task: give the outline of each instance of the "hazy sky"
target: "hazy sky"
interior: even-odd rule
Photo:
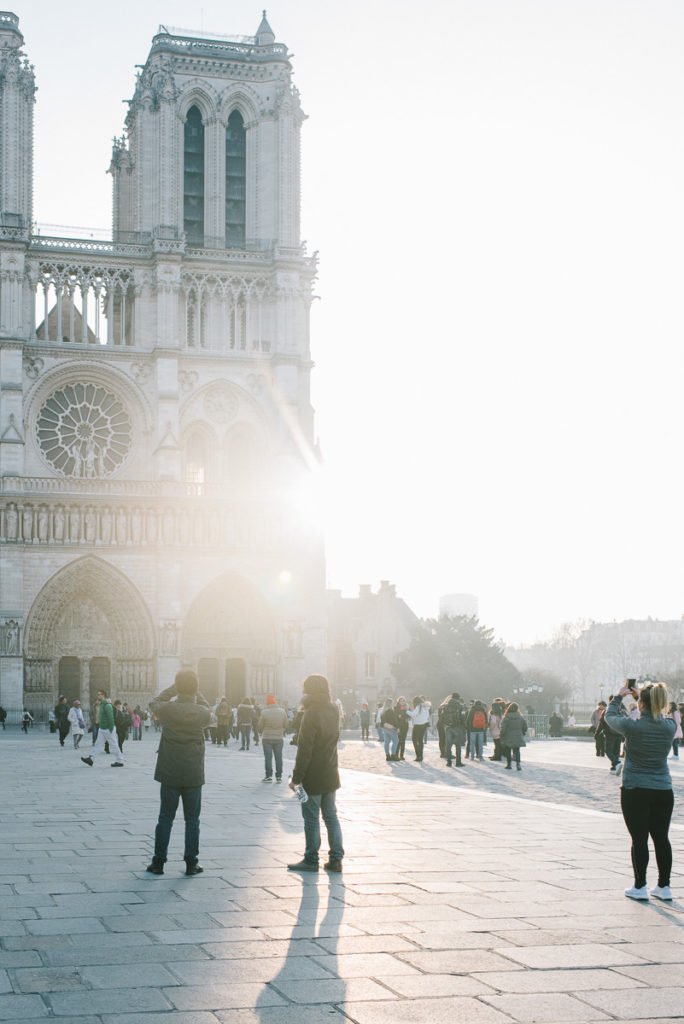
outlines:
[[[684,5],[674,0],[354,0],[277,0],[267,10],[276,38],[290,46],[304,108],[303,235],[322,257],[313,321],[317,428],[327,465],[329,583],[352,595],[358,583],[390,579],[419,615],[435,615],[440,593],[471,590],[480,596],[481,618],[509,642],[534,641],[565,619],[681,616],[684,612],[684,497],[682,484],[684,197]],[[159,23],[230,34],[254,34],[262,13],[257,3],[163,0],[96,5],[71,0],[31,0],[15,6],[37,76],[35,217],[52,224],[108,226],[112,181],[104,172],[134,86],[134,64],[144,62]]]

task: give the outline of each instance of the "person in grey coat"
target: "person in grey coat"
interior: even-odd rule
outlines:
[[[202,789],[204,782],[205,731],[211,719],[210,709],[198,690],[198,678],[193,670],[183,669],[176,674],[174,685],[161,693],[149,704],[162,726],[162,731],[154,777],[160,784],[160,811],[155,833],[154,856],[146,870],[153,874],[163,875],[172,828],[179,802],[182,800],[185,823],[185,859],[187,875],[201,874],[203,870],[198,863],[201,801]]]
[[[511,702],[508,707],[502,719],[500,737],[501,745],[505,750],[507,760],[506,769],[512,769],[512,759],[515,758],[517,771],[521,771],[520,748],[526,745],[525,736],[527,732],[527,724],[519,711],[519,705],[515,702]]]

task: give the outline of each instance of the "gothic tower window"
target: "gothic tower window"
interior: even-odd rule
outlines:
[[[197,106],[192,106],[188,112],[184,130],[184,227],[187,243],[191,245],[202,246],[204,242],[204,127],[201,113]]]
[[[227,248],[244,248],[246,233],[245,229],[246,171],[246,132],[242,115],[238,110],[233,110],[228,119],[226,134],[226,178],[225,201],[225,235]]]

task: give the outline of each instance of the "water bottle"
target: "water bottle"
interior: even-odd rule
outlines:
[[[303,804],[308,801],[308,795],[302,785],[299,784],[294,787],[294,794],[300,803]],[[290,782],[292,781],[292,777],[290,777]]]

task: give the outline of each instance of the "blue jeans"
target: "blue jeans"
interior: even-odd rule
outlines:
[[[305,843],[305,861],[314,864],[318,864],[318,856],[321,843],[320,822],[321,813],[327,830],[329,849],[330,860],[342,860],[344,855],[342,833],[336,810],[335,791],[319,795],[309,795],[307,802],[301,804],[302,813],[304,821]]]
[[[396,756],[398,746],[399,738],[397,730],[388,730],[384,729],[384,748],[387,756]]]
[[[484,732],[481,730],[471,730],[471,737],[470,758],[473,759],[476,757],[481,759],[483,755],[483,750]]]
[[[161,784],[160,791],[161,804],[159,817],[155,832],[154,860],[166,861],[171,832],[179,802],[182,799],[185,824],[185,847],[184,858],[186,862],[195,864],[198,860],[199,848],[200,820],[202,787],[189,788],[185,787],[178,789]]]
[[[447,766],[451,766],[452,762],[452,746],[455,747],[455,755],[456,763],[459,767],[462,763],[461,758],[461,748],[463,744],[463,730],[459,727],[447,726],[445,729],[445,745]]]
[[[273,755],[275,755],[276,778],[280,779],[282,775],[283,759],[282,761],[283,744],[283,740],[279,739],[271,740],[262,738],[262,745],[265,761],[265,774],[267,778],[272,778],[272,765]]]

